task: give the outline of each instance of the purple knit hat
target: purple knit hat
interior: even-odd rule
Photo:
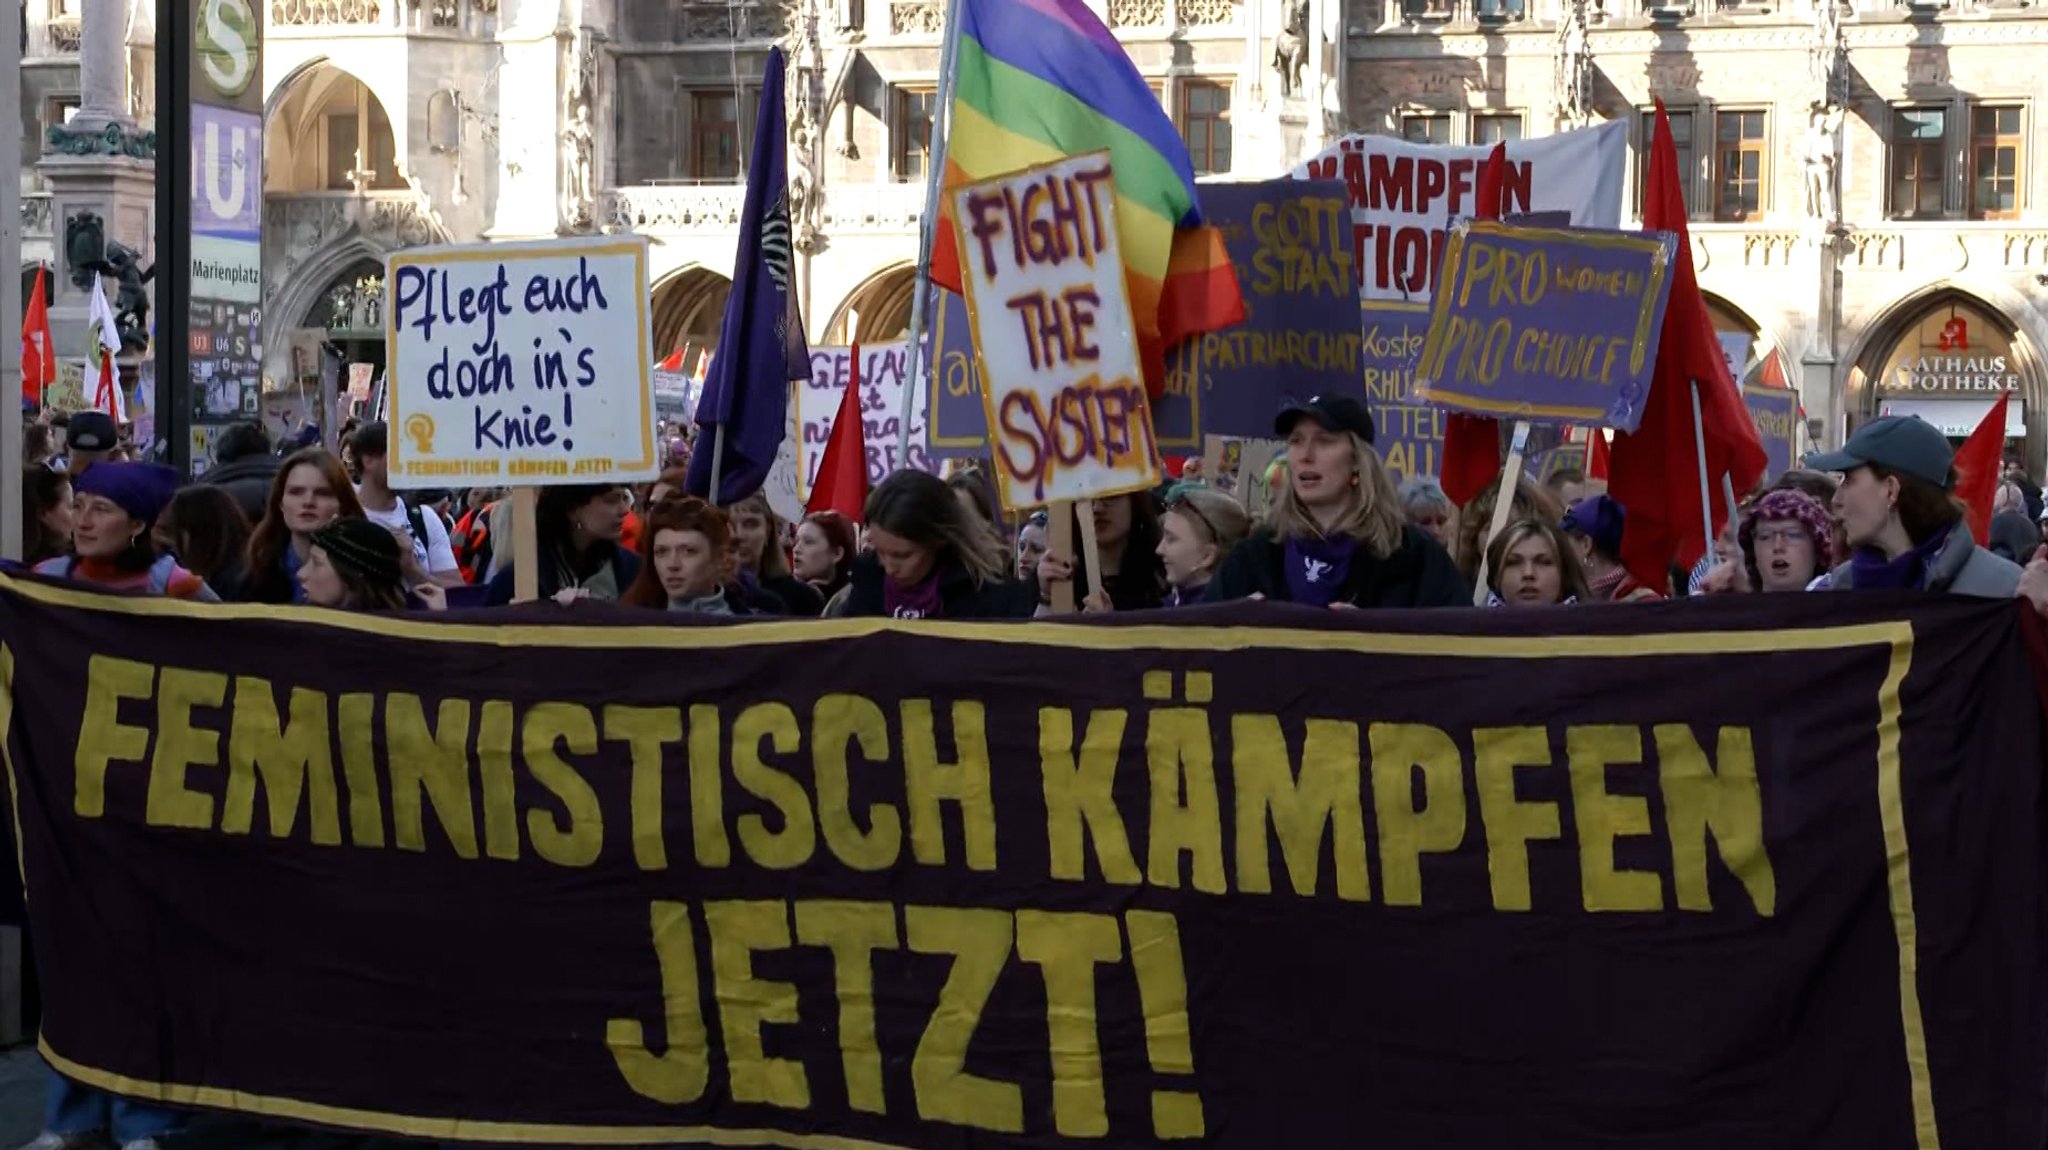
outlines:
[[[1772,521],[1793,521],[1805,526],[1816,547],[1817,567],[1824,571],[1833,565],[1833,530],[1829,511],[1817,500],[1802,491],[1783,489],[1769,492],[1758,499],[1744,514],[1739,525],[1738,536],[1744,555],[1754,556],[1754,536],[1757,523]]]

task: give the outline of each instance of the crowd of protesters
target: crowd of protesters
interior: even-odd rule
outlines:
[[[829,511],[786,523],[759,492],[720,508],[687,494],[687,441],[671,439],[669,467],[648,485],[555,485],[539,493],[532,578],[541,598],[564,606],[600,602],[731,617],[1031,618],[1056,614],[1062,601],[1091,614],[1263,598],[1334,609],[1467,606],[1477,602],[1504,608],[1646,601],[1690,595],[1848,589],[1919,589],[2048,601],[2048,565],[2027,574],[2048,530],[2040,493],[2014,459],[2000,480],[1988,540],[1974,539],[1955,493],[1954,452],[1940,431],[1914,418],[1882,418],[1864,424],[1839,452],[1814,457],[1748,497],[1714,551],[1693,570],[1650,582],[1623,562],[1628,510],[1577,472],[1496,482],[1461,508],[1426,477],[1395,485],[1375,449],[1371,413],[1350,398],[1314,399],[1280,413],[1273,430],[1286,449],[1266,476],[1266,510],[1256,523],[1225,476],[1204,477],[1196,459],[1170,487],[1092,501],[1089,512],[1099,577],[1091,577],[1073,510],[1065,507],[1006,521],[986,472],[971,465],[941,478],[914,471],[891,475],[872,491],[860,523]],[[230,427],[215,444],[216,466],[188,485],[165,467],[129,459],[109,418],[83,411],[61,428],[29,426],[24,484],[25,564],[35,572],[119,590],[211,601],[419,610],[510,604],[522,579],[509,549],[510,501],[500,489],[395,492],[388,481],[389,428],[375,422],[345,427],[332,454],[311,430],[277,444],[255,423]],[[1510,501],[1503,530],[1491,531],[1502,494]]]
[[[1998,490],[1988,540],[1972,537],[1947,438],[1919,419],[1885,417],[1863,424],[1839,451],[1815,456],[1748,497],[1716,548],[1695,570],[1648,583],[1624,564],[1628,510],[1577,472],[1499,480],[1462,508],[1426,478],[1396,486],[1376,451],[1373,418],[1356,400],[1313,399],[1280,413],[1273,428],[1285,454],[1264,476],[1264,516],[1193,461],[1170,487],[1091,501],[1094,578],[1079,542],[1085,524],[1065,505],[1006,523],[986,472],[969,466],[944,478],[909,470],[887,476],[871,492],[858,523],[831,511],[786,524],[760,493],[719,508],[687,492],[687,442],[671,441],[669,468],[644,487],[603,484],[546,487],[538,496],[532,578],[541,599],[567,610],[601,610],[593,603],[726,618],[1026,619],[1057,614],[1067,600],[1084,614],[1263,599],[1337,610],[1475,605],[1512,609],[1652,601],[1690,595],[1889,589],[2028,599],[2048,613],[2048,551],[2040,490],[2012,460]],[[511,552],[510,501],[502,490],[394,492],[388,474],[389,428],[375,422],[344,428],[331,454],[313,430],[277,444],[255,423],[230,428],[216,443],[216,465],[190,484],[166,466],[128,458],[112,420],[88,411],[57,427],[30,425],[21,493],[26,567],[35,574],[138,595],[363,611],[430,611],[511,603],[522,577]],[[108,1134],[126,1150],[150,1150],[179,1124],[174,1113],[102,1094],[52,1074],[45,1132],[29,1150],[73,1150]],[[1503,530],[1490,531],[1500,499],[1510,500]]]

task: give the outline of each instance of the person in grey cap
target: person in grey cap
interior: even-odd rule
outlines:
[[[1287,474],[1275,495],[1266,524],[1233,548],[1204,592],[1205,603],[1257,598],[1332,609],[1470,606],[1472,589],[1440,542],[1406,521],[1400,496],[1372,445],[1376,429],[1369,411],[1356,398],[1320,397],[1286,407],[1275,420],[1275,435],[1287,442]]]
[[[1851,551],[1850,560],[1835,567],[1818,587],[1837,590],[1923,590],[2006,599],[2018,593],[2021,568],[1976,545],[1965,521],[1966,508],[1951,495],[1956,481],[1953,450],[1941,431],[1914,416],[1886,416],[1863,424],[1837,452],[1809,455],[1806,465],[1817,470],[1842,473],[1844,477],[1834,496],[1834,512],[1841,520]]]

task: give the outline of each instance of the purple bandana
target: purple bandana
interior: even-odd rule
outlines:
[[[1305,539],[1291,538],[1286,541],[1284,559],[1285,573],[1292,601],[1303,605],[1327,607],[1334,601],[1347,578],[1356,543],[1352,536],[1340,535],[1334,537]]]
[[[884,575],[883,592],[885,614],[891,618],[920,619],[937,618],[943,616],[943,607],[936,573],[915,585],[905,586]]]

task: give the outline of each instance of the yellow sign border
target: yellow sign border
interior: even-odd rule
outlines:
[[[1463,274],[1462,252],[1468,235],[1567,242],[1592,249],[1615,249],[1646,254],[1667,251],[1667,259],[1654,262],[1636,311],[1630,368],[1640,371],[1658,294],[1671,274],[1671,261],[1680,258],[1664,233],[1633,233],[1561,228],[1526,227],[1489,220],[1465,219],[1450,227],[1439,280],[1429,305],[1430,325],[1415,367],[1413,387],[1418,397],[1439,406],[1524,419],[1605,423],[1608,408],[1559,404],[1535,404],[1501,401],[1474,394],[1464,388],[1446,389],[1439,381],[1447,354],[1447,320]]]
[[[599,238],[574,238],[522,242],[427,246],[393,251],[385,259],[386,389],[389,472],[399,490],[448,486],[427,475],[415,484],[404,473],[404,417],[397,364],[400,339],[396,303],[396,270],[402,266],[431,266],[564,256],[604,257],[631,256],[636,268],[634,303],[636,321],[642,458],[631,462],[614,460],[613,471],[599,476],[562,475],[515,476],[503,469],[496,476],[478,476],[500,486],[539,486],[617,482],[622,484],[650,481],[658,475],[658,451],[651,375],[653,371],[649,242],[643,236],[629,235]]]
[[[1011,183],[1023,177],[1074,165],[1080,161],[1098,160],[1114,174],[1110,152],[1106,149],[1069,155],[981,180],[956,185],[945,193],[952,199],[956,247],[964,271],[961,277],[977,363],[981,365],[980,393],[987,429],[987,447],[1004,508],[1013,511],[1049,505],[1044,498],[1013,498],[1010,479],[999,457],[1003,451],[998,441],[998,412],[979,338],[980,318],[972,273],[965,270],[969,248],[967,231],[960,208],[964,197],[973,190]],[[1144,478],[1072,498],[1103,499],[1152,490],[1161,482],[1160,448],[1148,393],[1142,411],[1143,423],[1151,452]],[[1142,355],[1136,354],[1137,320],[1130,302],[1128,285],[1121,260],[1121,237],[1112,211],[1109,218],[1111,234],[1118,234],[1118,265],[1108,277],[1110,288],[1122,301],[1124,313],[1131,323],[1132,359],[1140,389],[1144,390]]]

